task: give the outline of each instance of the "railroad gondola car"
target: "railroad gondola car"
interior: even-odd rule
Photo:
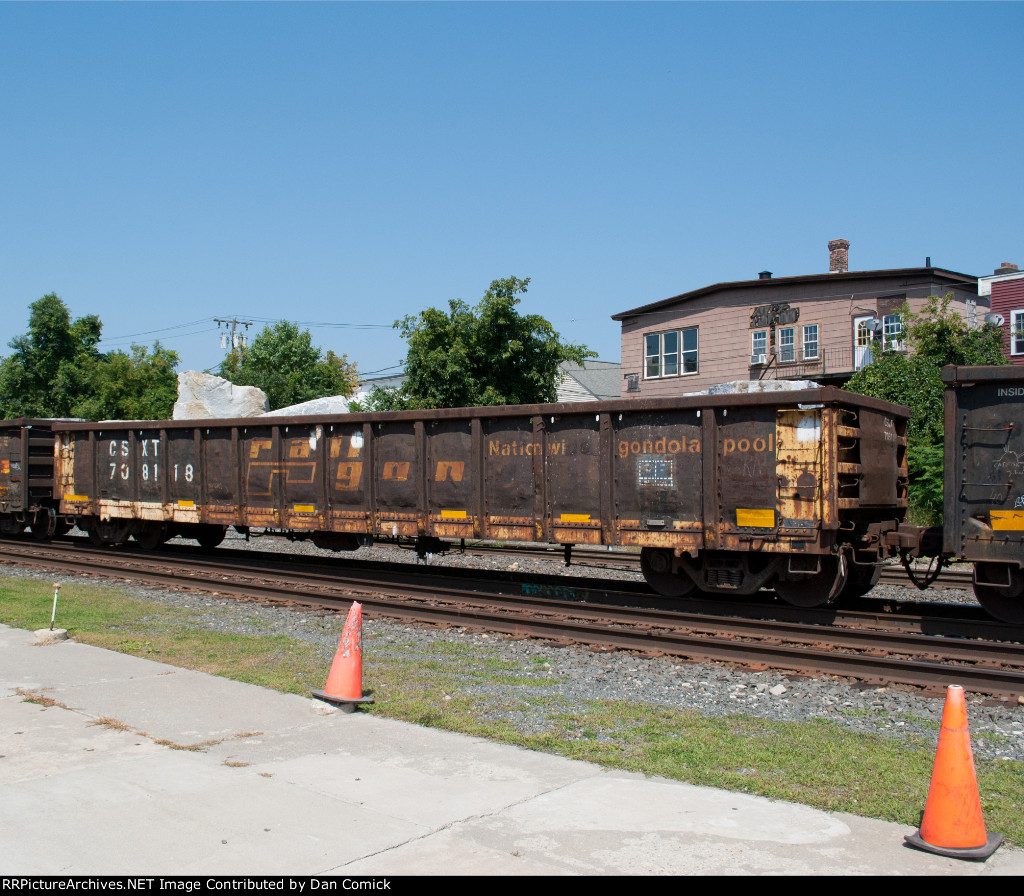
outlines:
[[[54,420],[20,418],[0,422],[0,535],[15,535],[28,528],[36,538],[43,540],[66,531],[68,527],[58,516],[59,499],[54,488],[54,438],[52,427]]]
[[[475,538],[528,542],[640,547],[645,578],[663,595],[680,596],[695,590],[744,596],[769,585],[791,604],[814,605],[870,588],[877,577],[882,532],[904,521],[907,506],[906,409],[830,387],[796,391],[692,396],[683,398],[314,417],[86,424],[68,423],[58,426],[57,461],[61,513],[78,520],[96,542],[116,543],[134,538],[150,548],[172,534],[192,535],[208,546],[217,543],[228,526],[307,539],[324,548],[351,549],[377,537],[411,537],[433,549],[446,539]]]
[[[980,603],[993,616],[1007,622],[1024,624],[1024,433],[1024,366],[980,367],[944,367],[943,378],[945,383],[944,512],[942,531],[942,554],[974,563],[974,591]]]

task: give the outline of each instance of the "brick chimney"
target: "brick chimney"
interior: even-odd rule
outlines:
[[[1009,274],[1018,272],[1018,265],[1007,262],[1003,262],[999,268],[995,269],[994,274],[996,275]]]
[[[830,256],[830,264],[829,273],[848,272],[848,251],[850,244],[848,240],[844,239],[836,239],[829,241],[828,245]]]

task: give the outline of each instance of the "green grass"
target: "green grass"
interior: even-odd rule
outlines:
[[[372,625],[364,628],[363,690],[376,701],[361,711],[633,771],[897,822],[915,828],[925,805],[935,752],[935,737],[869,735],[850,731],[833,721],[775,722],[740,714],[709,719],[691,711],[623,701],[591,702],[582,709],[571,707],[551,688],[558,680],[558,659],[534,657],[519,665],[476,641],[465,642],[437,639],[428,648],[372,634]],[[303,696],[322,687],[334,652],[281,634],[236,635],[213,632],[203,626],[197,610],[173,608],[137,599],[123,590],[70,584],[62,586],[56,624],[81,642]],[[1024,845],[1024,763],[975,760],[986,825],[1015,845]],[[30,630],[49,627],[54,588],[42,581],[0,578],[0,622]],[[310,614],[310,623],[340,634],[343,617],[323,621]],[[216,604],[202,613],[219,613]],[[893,720],[878,713],[879,723]]]

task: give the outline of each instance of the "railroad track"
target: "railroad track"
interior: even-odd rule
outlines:
[[[715,660],[815,675],[824,674],[854,678],[877,684],[907,684],[940,694],[952,682],[976,692],[1015,699],[1024,695],[1024,645],[1015,642],[922,634],[928,619],[907,617],[902,627],[897,616],[886,615],[887,631],[871,623],[872,613],[850,614],[833,612],[834,625],[710,615],[700,612],[614,605],[520,594],[495,593],[480,587],[441,587],[434,570],[413,568],[402,582],[383,583],[381,571],[354,570],[348,574],[340,563],[324,571],[275,570],[230,551],[211,556],[153,555],[127,550],[86,550],[73,544],[0,543],[0,555],[11,563],[82,574],[316,608],[336,612],[359,600],[368,614],[443,625],[454,625],[606,648],[626,649],[696,660]],[[958,624],[959,633],[970,634],[970,625]]]
[[[571,554],[571,564],[634,570],[640,572],[640,553],[617,549],[611,550],[573,547]],[[490,556],[526,557],[564,563],[564,550],[558,546],[535,545],[512,547],[483,543],[465,545],[464,552],[471,555]],[[943,569],[931,587],[971,590],[973,583],[973,568],[968,564]],[[883,567],[880,583],[904,587],[912,584],[901,565],[892,564]]]

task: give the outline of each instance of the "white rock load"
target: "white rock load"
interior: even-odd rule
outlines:
[[[178,374],[178,398],[173,408],[172,419],[178,420],[255,417],[266,413],[269,408],[269,402],[265,393],[257,387],[235,385],[220,377],[195,371],[186,371]]]

